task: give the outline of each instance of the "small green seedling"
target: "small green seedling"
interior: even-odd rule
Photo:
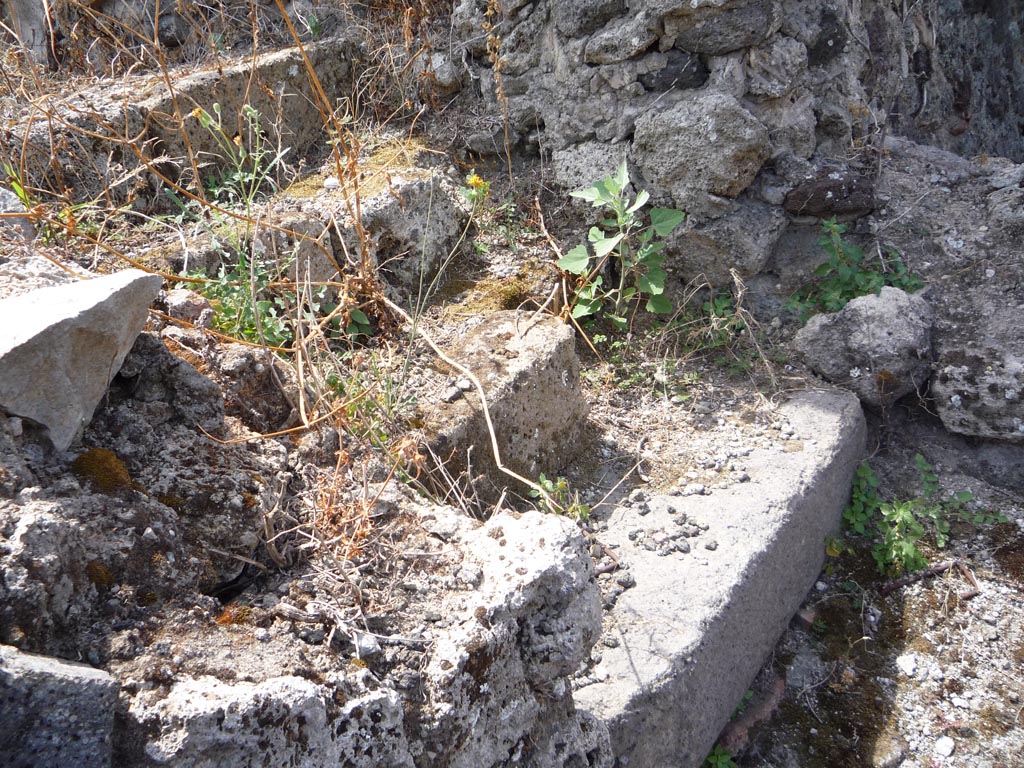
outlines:
[[[539,490],[533,489],[529,492],[530,498],[541,499],[546,511],[564,514],[580,522],[585,522],[589,520],[591,512],[590,506],[581,502],[578,493],[570,490],[567,479],[560,476],[555,479],[548,478],[545,474],[541,473],[537,482],[547,495],[545,499]],[[554,504],[548,504],[549,499]]]
[[[736,763],[734,762],[730,753],[719,745],[715,746],[705,759],[704,768],[736,768]]]

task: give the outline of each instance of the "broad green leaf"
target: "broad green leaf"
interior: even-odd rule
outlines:
[[[655,243],[641,249],[637,255],[637,262],[641,263],[650,268],[659,267],[664,263],[665,256],[662,252],[662,243]]]
[[[571,250],[555,263],[558,268],[577,275],[582,275],[587,272],[590,259],[589,254],[585,245],[579,245]]]
[[[624,234],[620,233],[610,238],[604,238],[593,242],[595,257],[599,259],[604,257],[613,250],[623,238]]]
[[[370,323],[369,319],[363,311],[356,309],[349,312],[350,320],[361,325],[369,325]]]
[[[659,295],[663,293],[667,276],[666,272],[658,268],[648,270],[647,274],[642,276],[637,279],[637,287],[643,292],[650,295]]]
[[[650,200],[650,194],[645,190],[641,190],[638,194],[636,199],[630,207],[626,209],[628,213],[632,213],[638,210]]]
[[[672,302],[663,294],[658,294],[650,297],[646,305],[647,310],[654,313],[665,314],[671,313],[673,310]]]
[[[571,313],[572,317],[577,319],[591,315],[598,311],[600,308],[600,301],[587,301],[579,300],[573,308]]]
[[[685,220],[685,213],[675,209],[657,208],[653,208],[650,213],[652,226],[659,237],[664,237],[671,233],[671,231]]]
[[[597,187],[589,187],[583,189],[577,190],[570,193],[570,196],[587,201],[592,203],[598,200],[601,194]]]
[[[823,263],[818,266],[814,271],[814,275],[818,277],[824,277],[828,275],[832,270],[832,266],[827,263]]]
[[[594,185],[598,192],[598,198],[593,204],[596,208],[600,204],[607,205],[611,205],[618,200],[619,192],[614,189],[614,180],[610,177],[605,178]]]

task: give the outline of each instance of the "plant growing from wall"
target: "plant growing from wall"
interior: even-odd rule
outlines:
[[[642,190],[632,199],[628,190],[630,180],[625,160],[614,175],[608,176],[589,187],[572,192],[571,196],[588,202],[604,212],[598,226],[591,227],[586,243],[575,247],[557,261],[557,267],[577,277],[571,313],[577,319],[603,313],[617,329],[624,329],[628,326],[627,313],[631,302],[645,300],[645,310],[655,313],[670,313],[674,307],[664,293],[667,275],[664,269],[664,238],[683,222],[686,214],[674,209],[652,207],[647,217],[643,211],[650,198],[648,191]]]
[[[829,258],[813,271],[814,280],[796,292],[787,305],[799,311],[802,323],[815,313],[839,311],[852,299],[873,293],[878,294],[883,286],[891,286],[910,292],[920,289],[924,283],[918,275],[908,272],[898,251],[893,248],[885,248],[877,260],[868,260],[861,247],[842,238],[848,227],[833,218],[822,222],[823,235],[818,242]]]

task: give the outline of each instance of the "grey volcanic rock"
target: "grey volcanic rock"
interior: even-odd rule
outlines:
[[[1024,442],[1024,358],[1019,343],[1010,348],[995,344],[984,344],[979,347],[945,350],[932,384],[932,390],[939,415],[947,429],[959,434]]]
[[[932,357],[931,344],[932,310],[923,298],[886,285],[878,295],[867,295],[852,300],[839,312],[814,316],[797,334],[793,343],[810,368],[827,380],[853,390],[866,405],[885,407],[913,391],[922,389],[929,376]]]
[[[734,198],[748,187],[771,152],[767,129],[733,97],[717,92],[699,92],[686,98],[667,110],[647,113],[637,120],[635,137],[631,156],[647,180],[670,193],[677,207],[687,211],[701,205],[707,194]]]
[[[678,230],[670,237],[669,246],[678,256],[673,262],[673,271],[680,273],[686,281],[701,275],[714,286],[732,285],[731,269],[735,269],[744,279],[759,273],[769,261],[773,250],[787,223],[787,218],[781,209],[761,203],[749,202],[745,205],[737,205],[732,212],[703,225]]]
[[[0,407],[12,414],[29,418],[47,428],[51,441],[58,450],[66,450],[89,421],[107,386],[118,370],[146,320],[148,307],[156,297],[162,283],[161,277],[134,270],[66,285],[47,288],[0,301]]]
[[[78,768],[102,768],[111,764],[111,734],[119,684],[109,674],[85,665],[23,653],[12,647],[0,645],[0,752],[2,764],[10,768],[38,768],[42,766],[74,766]]]
[[[327,666],[314,678],[260,672],[299,664],[304,654],[276,623],[263,646],[226,656],[238,679],[225,681],[206,674],[181,674],[166,688],[131,692],[124,722],[123,751],[139,755],[131,764],[161,763],[222,768],[262,765],[349,766],[356,768],[412,768],[415,764],[467,768],[507,764],[509,755],[529,752],[532,766],[551,768],[578,765],[610,768],[612,761],[606,725],[574,707],[568,677],[588,654],[601,629],[601,604],[588,549],[577,527],[568,519],[536,512],[498,514],[482,526],[454,510],[412,502],[406,510],[424,513],[423,523],[436,531],[439,517],[447,519],[445,551],[456,555],[462,569],[480,572],[474,585],[429,596],[446,618],[443,624],[417,630],[411,639],[380,637],[380,645],[416,647],[419,660],[415,696],[399,693],[373,664],[343,664],[334,651],[322,657]],[[306,658],[316,652],[307,645]]]
[[[690,3],[687,9],[684,4],[676,4],[681,9],[672,12],[664,18],[665,35],[675,38],[676,45],[685,50],[714,55],[720,55],[759,44],[768,38],[779,28],[779,6],[777,0],[715,0],[711,2]]]
[[[160,763],[208,768],[238,768],[260,764],[323,766],[344,764],[360,768],[413,768],[413,764],[402,729],[402,705],[395,691],[382,691],[348,701],[328,719],[329,690],[303,678],[291,676],[272,678],[258,684],[247,682],[229,683],[210,677],[177,681],[165,698],[149,708],[144,706],[145,697],[137,698],[131,715],[159,727],[158,733],[146,747],[147,756]]]
[[[799,185],[789,192],[785,198],[785,210],[796,216],[812,216],[820,218],[835,217],[845,219],[857,218],[871,212],[875,206],[873,183],[869,179],[862,175],[843,170],[826,170],[816,178]]]

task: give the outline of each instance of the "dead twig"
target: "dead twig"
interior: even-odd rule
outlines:
[[[890,583],[880,590],[880,596],[885,597],[902,588],[918,582],[926,578],[938,575],[956,567],[972,585],[972,589],[959,594],[960,599],[965,600],[972,598],[980,594],[980,588],[973,574],[960,560],[950,560],[929,567],[923,570]]]

